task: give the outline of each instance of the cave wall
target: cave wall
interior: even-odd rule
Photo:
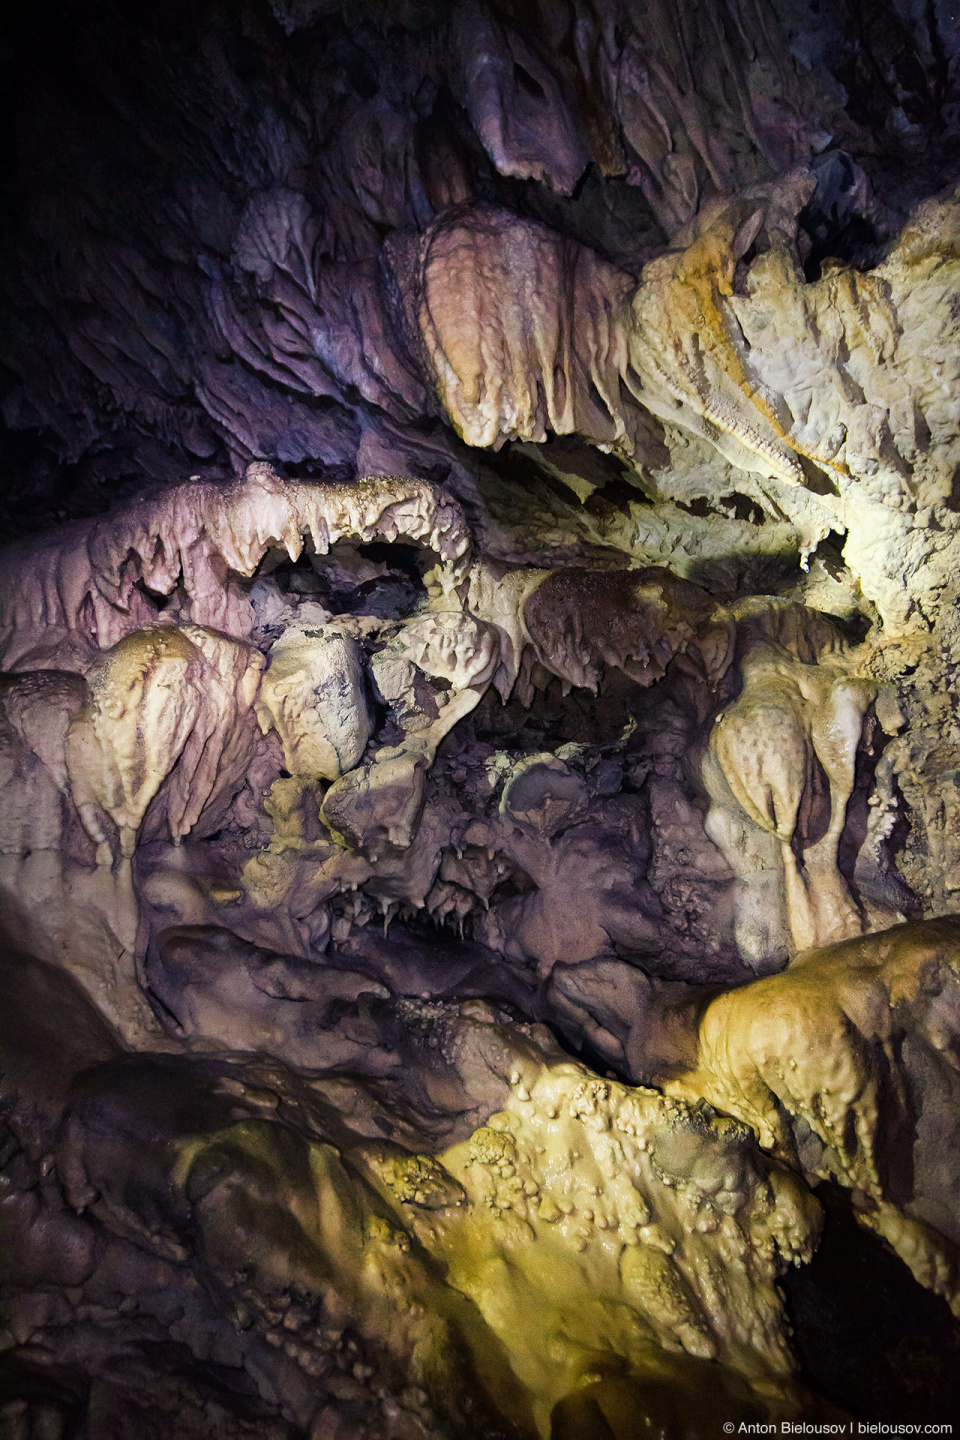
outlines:
[[[16,6],[0,45],[5,136],[0,224],[0,514],[0,1437],[117,1440],[132,1434],[324,1440],[709,1436],[721,1420],[946,1420],[959,1413],[960,1218],[957,1213],[960,824],[958,689],[960,197],[956,184],[958,25],[948,0],[684,0],[169,3],[142,13],[110,0]]]

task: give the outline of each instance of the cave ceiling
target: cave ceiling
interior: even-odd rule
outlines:
[[[710,1440],[722,1426],[960,1421],[960,268],[960,13],[950,0],[167,0],[15,0],[0,38],[0,1440]]]

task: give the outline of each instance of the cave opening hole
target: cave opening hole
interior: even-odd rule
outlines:
[[[514,63],[514,77],[518,90],[532,100],[541,104],[546,102],[547,96],[543,87],[530,71],[518,63]]]
[[[162,613],[170,604],[179,587],[179,583],[171,589],[170,593],[165,593],[152,589],[142,578],[135,582],[134,588],[140,592],[150,603],[158,613]]]
[[[831,265],[848,265],[860,270],[870,269],[883,259],[884,243],[874,218],[864,211],[863,177],[852,158],[843,151],[835,149],[818,157],[812,167],[817,182],[815,190],[798,216],[798,230],[802,245],[804,275],[808,283],[817,282]]]
[[[372,616],[386,621],[407,619],[421,612],[427,603],[426,573],[437,563],[434,553],[413,543],[341,539],[325,554],[319,554],[309,538],[298,558],[293,561],[285,552],[272,546],[255,571],[250,587],[256,605],[271,601],[273,610],[294,611],[306,602],[315,602],[331,615]]]

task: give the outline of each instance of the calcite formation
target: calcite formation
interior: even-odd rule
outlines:
[[[960,490],[960,192],[956,188],[958,31],[946,3],[741,0],[636,6],[617,0],[206,3],[134,14],[110,0],[52,3],[20,21],[5,82],[19,137],[1,241],[4,548],[0,549],[0,1440],[640,1440],[710,1440],[722,1427],[952,1421],[960,1410],[954,1360],[960,1337],[960,724]]]
[[[696,1070],[670,1082],[669,1089],[705,1097],[750,1124],[766,1149],[790,1155],[806,1172],[841,1181],[853,1191],[861,1222],[883,1234],[921,1281],[960,1307],[956,1229],[948,1216],[956,1182],[951,1172],[956,1076],[952,1025],[957,1011],[957,921],[949,917],[836,944],[799,956],[788,969],[708,1003],[699,1025]]]
[[[715,718],[701,776],[711,803],[704,826],[741,880],[736,936],[742,954],[760,964],[770,955],[793,952],[862,932],[863,918],[839,869],[839,848],[856,779],[856,765],[866,714],[877,697],[877,685],[857,674],[857,652],[832,651],[838,637],[816,619],[802,641],[806,654],[796,654],[795,616],[772,611],[769,640],[755,632],[740,664],[742,688],[738,697]],[[794,635],[777,634],[784,619]]]

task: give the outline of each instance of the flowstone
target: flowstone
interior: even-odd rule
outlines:
[[[28,1157],[54,1156],[49,1197],[21,1223],[49,1234],[15,1290],[10,1345],[70,1347],[111,1247],[126,1246],[205,1293],[201,1311],[152,1313],[148,1329],[251,1375],[258,1395],[293,1426],[354,1426],[371,1436],[604,1434],[623,1435],[631,1402],[674,1427],[701,1423],[692,1395],[720,1390],[728,1410],[775,1418],[829,1413],[798,1381],[776,1276],[814,1253],[821,1212],[803,1177],[847,1185],[860,1220],[889,1239],[922,1283],[956,1302],[955,1186],[941,1152],[953,1129],[952,921],[801,954],[784,973],[714,999],[693,984],[699,937],[669,909],[683,849],[708,884],[700,900],[727,984],[824,939],[872,930],[890,913],[841,872],[866,747],[880,738],[870,652],[832,618],[789,601],[758,598],[729,607],[662,570],[486,573],[462,521],[452,546],[421,518],[442,513],[443,497],[422,483],[400,539],[445,547],[418,550],[424,582],[406,615],[337,592],[354,561],[310,554],[312,583],[265,601],[255,566],[295,514],[316,534],[381,534],[396,481],[365,482],[374,512],[349,510],[351,490],[268,478],[261,466],[211,513],[219,537],[245,522],[259,538],[224,578],[236,637],[188,618],[211,599],[183,590],[141,626],[143,598],[110,623],[129,630],[104,650],[62,606],[37,670],[9,632],[17,663],[0,693],[6,727],[4,908],[12,935],[39,958],[10,960],[9,1141]],[[33,995],[81,984],[108,1020],[102,1066],[84,1064],[44,1111],[16,1027],[70,1027],[70,1013],[34,1014]],[[398,963],[388,932],[422,913],[457,928],[453,961]],[[537,1010],[619,1072],[665,1086],[632,1088],[563,1057],[549,1033],[508,1018]],[[517,707],[533,721],[577,735],[554,749],[505,750],[492,742]],[[81,1213],[86,1259],[66,1298],[59,1251]],[[893,1130],[914,1146],[914,1189],[905,1191],[889,1131],[895,1103],[906,1107]],[[116,545],[100,521],[98,550],[110,554],[129,542],[123,515]],[[98,589],[72,562],[75,595]],[[378,913],[385,921],[380,947],[365,940]]]
[[[0,57],[15,172],[2,174],[0,383],[0,1221],[0,1440],[714,1440],[721,1427],[951,1421],[960,1413],[960,918],[960,191],[956,187],[958,32],[947,0],[710,0],[393,1],[261,0],[144,7],[46,0],[24,10]]]

